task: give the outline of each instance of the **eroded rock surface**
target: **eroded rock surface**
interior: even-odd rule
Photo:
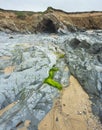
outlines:
[[[23,35],[19,34],[15,35],[1,33],[0,38],[1,42],[0,43],[0,109],[4,108],[10,104],[16,102],[13,107],[8,110],[3,112],[0,119],[1,130],[5,129],[10,130],[11,128],[14,129],[20,128],[23,124],[24,128],[26,124],[26,121],[29,125],[28,129],[35,130],[37,129],[38,124],[46,114],[51,108],[54,100],[59,94],[59,90],[53,87],[43,83],[45,79],[49,76],[49,72],[52,67],[57,67],[59,71],[55,72],[54,80],[57,81],[63,85],[63,87],[68,85],[69,71],[77,78],[81,85],[88,94],[90,98],[93,102],[92,104],[93,112],[100,117],[100,120],[102,120],[102,58],[101,60],[102,54],[102,30],[98,30],[94,31],[78,32],[72,33],[68,32],[68,35],[56,35],[52,34],[48,35],[41,34],[35,35]],[[12,36],[14,38],[8,38]]]
[[[102,117],[101,113],[102,111],[102,63],[101,59],[102,55],[102,40],[101,33],[94,32],[94,31],[92,32],[88,32],[80,34],[78,33],[69,38],[67,38],[63,44],[64,45],[60,44],[61,48],[62,48],[65,50],[66,56],[66,61],[69,67],[71,73],[76,77],[83,87],[86,92],[90,95],[90,99],[94,102],[93,103],[92,105],[94,114],[98,115],[101,119]]]
[[[0,120],[0,130],[2,130],[7,129],[5,130],[18,129],[22,124],[23,126],[27,119],[28,120],[30,121],[30,125],[27,129],[33,130],[37,130],[37,126],[40,121],[52,107],[53,101],[59,94],[59,90],[53,86],[44,83],[44,79],[48,77],[49,73],[50,70],[53,66],[58,68],[58,70],[55,74],[54,76],[54,80],[58,82],[64,87],[68,86],[69,72],[69,71],[63,57],[64,56],[64,52],[59,49],[60,48],[52,43],[50,43],[50,44],[42,42],[43,43],[38,43],[34,42],[34,44],[27,43],[25,44],[17,44],[13,45],[13,44],[7,46],[5,45],[2,49],[1,47],[0,56],[0,109],[2,109],[14,102],[16,102],[16,104],[1,115]]]
[[[70,32],[74,32],[80,29],[82,30],[89,29],[102,29],[102,12],[82,12],[78,13],[78,12],[73,13],[69,13],[59,10],[49,7],[48,8],[48,9],[43,12],[39,12],[21,11],[12,11],[4,10],[0,9],[0,31],[3,31],[8,33],[11,32],[29,33],[45,32],[52,33],[56,33],[57,31],[61,33],[67,33],[69,29]]]

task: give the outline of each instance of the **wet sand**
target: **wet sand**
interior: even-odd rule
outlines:
[[[72,76],[70,78],[70,83],[69,87],[68,87],[62,91],[61,98],[56,100],[52,109],[41,122],[39,125],[39,130],[102,130],[102,125],[99,123],[97,118],[92,114],[91,105],[91,100],[90,102],[89,97],[82,88],[76,79]]]

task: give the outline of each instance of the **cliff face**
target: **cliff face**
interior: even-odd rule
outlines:
[[[75,30],[75,27],[81,29],[102,29],[102,23],[101,25],[102,17],[102,12],[92,12],[74,13],[67,13],[60,10],[56,10],[52,8],[48,8],[46,11],[42,12],[34,13],[36,12],[18,11],[12,11],[0,10],[0,30],[3,31],[9,32],[10,31],[20,32],[25,33],[25,32],[29,33],[44,32],[57,32],[59,28],[61,28],[63,29],[65,25],[67,27],[69,31],[71,31]]]

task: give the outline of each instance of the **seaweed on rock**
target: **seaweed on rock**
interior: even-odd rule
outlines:
[[[54,73],[59,70],[58,69],[57,67],[52,67],[49,72],[49,76],[44,80],[44,83],[46,83],[60,90],[62,90],[62,85],[58,82],[53,79],[54,77]]]

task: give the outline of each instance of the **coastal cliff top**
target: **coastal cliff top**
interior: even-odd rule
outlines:
[[[0,30],[3,31],[6,29],[7,30],[21,32],[29,32],[33,33],[38,31],[39,32],[46,32],[50,30],[53,32],[55,32],[59,29],[58,28],[62,26],[62,24],[66,26],[69,30],[72,30],[72,26],[76,27],[80,29],[102,29],[102,23],[101,25],[102,17],[102,11],[98,11],[84,12],[65,12],[61,10],[55,9],[51,7],[48,7],[46,11],[42,12],[39,12],[23,11],[6,10],[0,9]],[[48,29],[47,26],[50,26]],[[51,29],[52,27],[52,31]]]

